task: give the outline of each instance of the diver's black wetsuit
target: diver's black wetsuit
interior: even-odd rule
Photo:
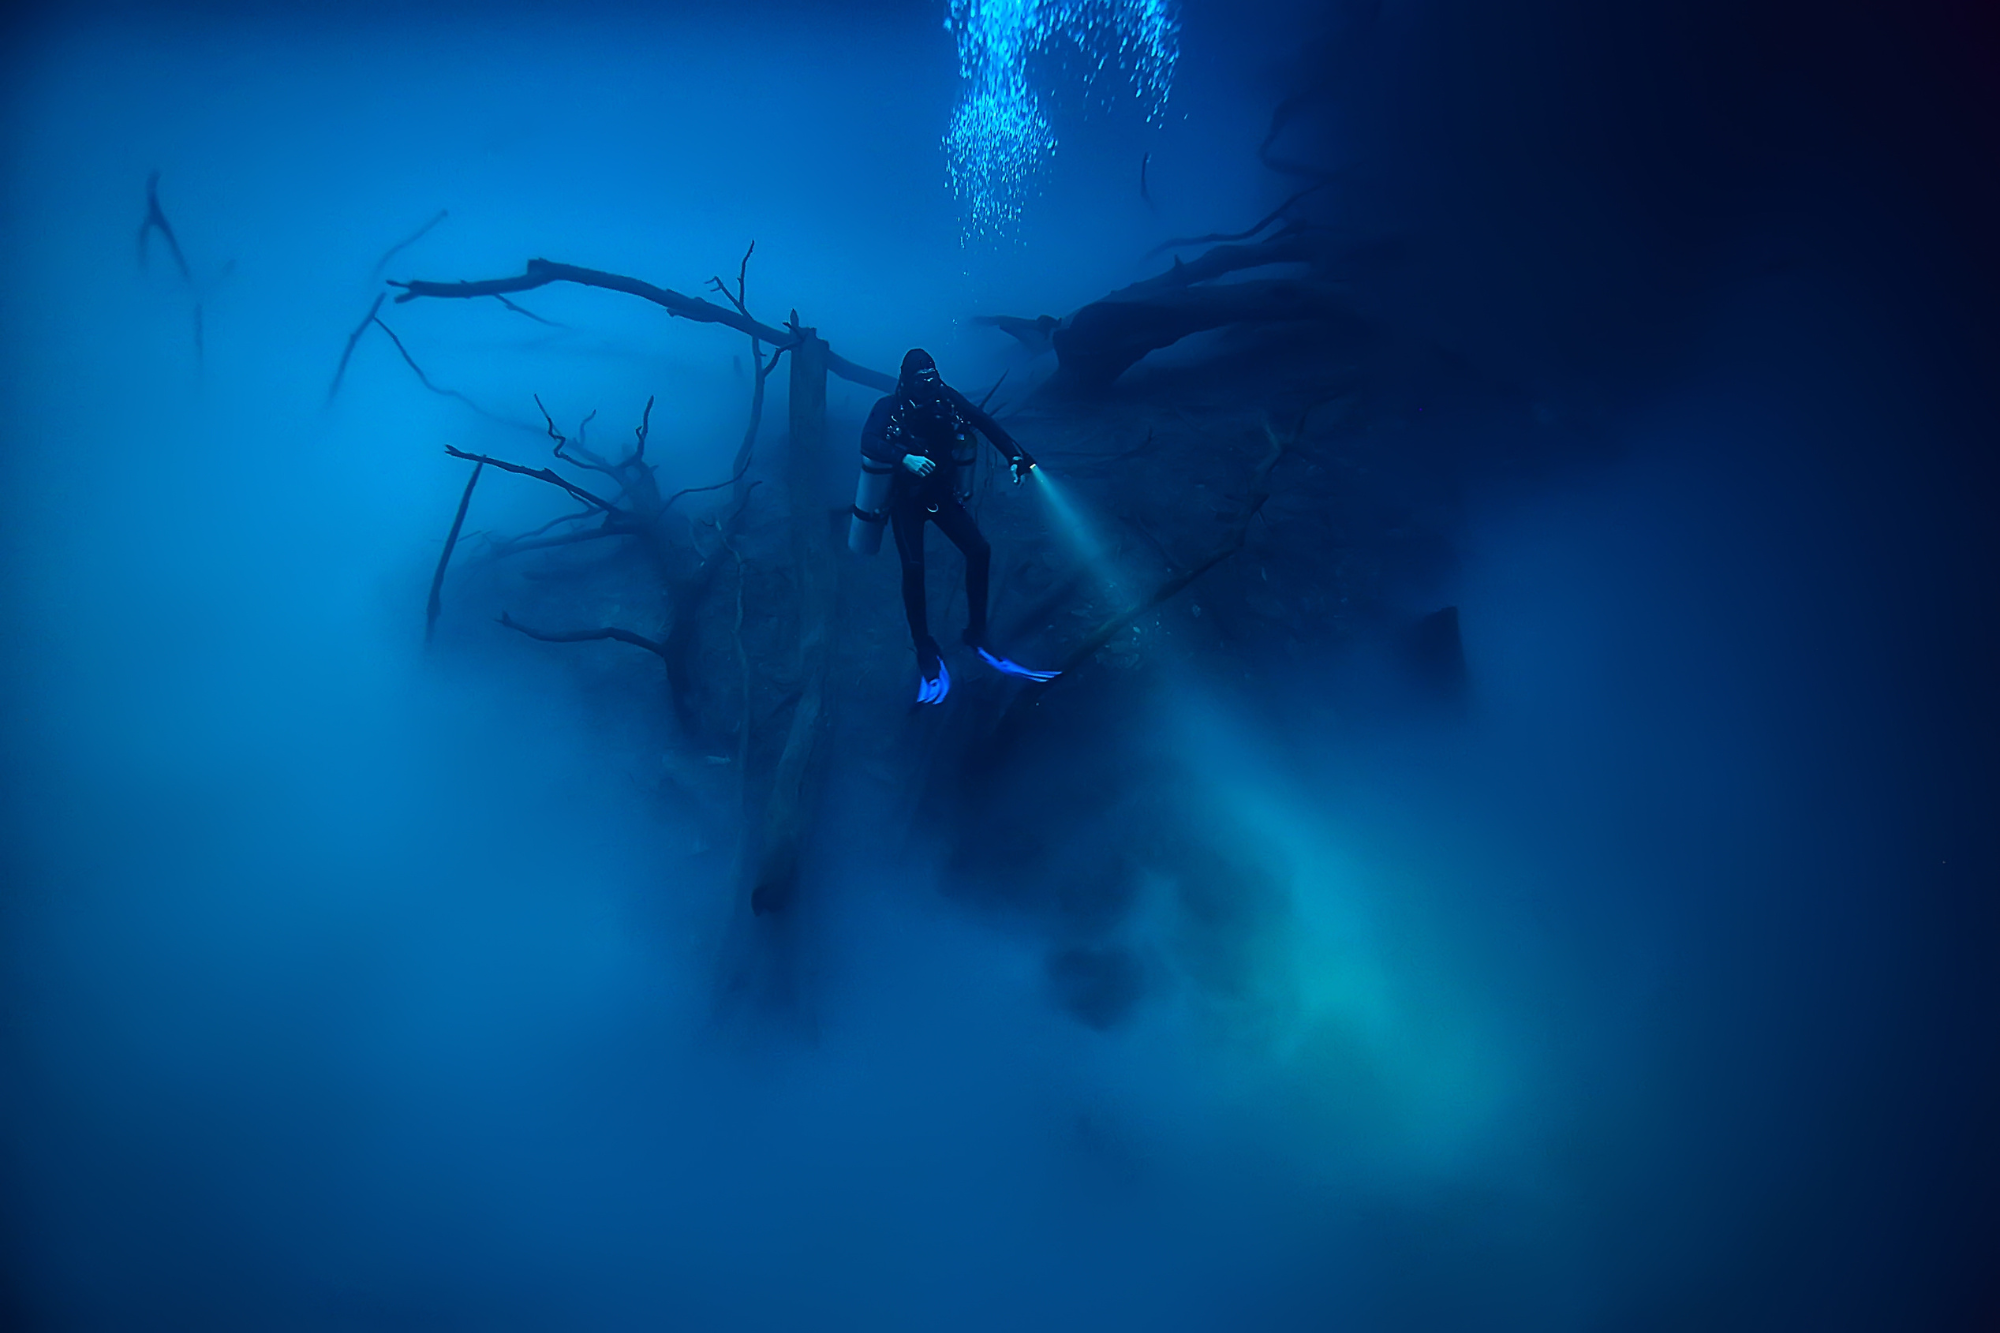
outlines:
[[[863,431],[862,451],[868,463],[894,469],[888,512],[902,567],[902,593],[913,639],[920,656],[934,662],[937,649],[927,627],[924,551],[924,523],[933,521],[965,556],[968,605],[967,641],[984,644],[991,549],[964,505],[961,484],[961,442],[970,445],[973,431],[983,434],[1014,464],[1027,460],[1024,450],[989,415],[939,379],[930,358],[914,352],[905,362],[896,391],[875,403]],[[928,477],[916,476],[902,461],[911,453],[931,460],[936,466]]]

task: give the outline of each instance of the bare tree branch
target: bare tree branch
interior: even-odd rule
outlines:
[[[408,237],[394,244],[385,251],[370,270],[370,278],[378,277],[395,255],[418,241],[448,216],[448,210],[441,209]]]
[[[192,333],[197,375],[204,368],[205,348],[203,309],[205,290],[195,283],[179,242],[159,203],[158,192],[159,170],[153,170],[147,180],[147,212],[139,227],[136,240],[138,263],[143,271],[147,261],[149,235],[156,230],[160,233],[192,298]],[[217,278],[225,277],[235,264],[232,259]]]
[[[650,413],[654,405],[655,397],[649,394],[640,425],[635,430],[636,442],[635,449],[628,462],[635,463],[643,462],[650,426]]]
[[[535,469],[489,456],[464,452],[448,444],[443,447],[449,455],[470,461],[482,462],[510,472],[540,480],[564,490],[577,499],[609,514],[617,513],[614,506],[563,478],[551,469]]]
[[[728,299],[745,318],[750,318],[746,303],[745,294],[747,274],[747,263],[753,252],[755,243],[753,238],[739,264],[739,273],[736,291],[732,294],[723,279],[718,276],[710,277],[710,287]]]
[[[544,417],[548,436],[555,441],[553,452],[557,459],[618,479],[616,471],[608,462],[590,451],[584,444],[584,436],[589,422],[596,414],[595,408],[584,419],[579,428],[579,437],[573,445],[557,430],[550,415],[537,394],[531,396]],[[575,454],[565,452],[565,446],[575,449]]]
[[[717,490],[733,485],[736,481],[740,480],[750,465],[750,459],[747,448],[739,455],[737,471],[724,481],[710,485],[683,489],[673,494],[662,505],[663,509],[669,507],[679,499],[687,495]]]
[[[505,296],[494,293],[495,299],[508,309],[541,324],[554,328],[565,329],[570,326],[540,316],[509,300]]]
[[[192,287],[190,270],[174,232],[163,211],[158,198],[159,170],[154,170],[149,175],[146,186],[147,212],[137,233],[137,247],[140,266],[144,267],[147,256],[147,241],[151,232],[157,230],[165,242],[181,276]]]
[[[327,403],[331,403],[339,390],[351,357],[359,339],[371,324],[376,322],[377,311],[388,293],[378,293],[367,314],[350,335],[339,360],[327,397]]]
[[[486,409],[459,391],[436,385],[415,361],[394,331],[377,317],[371,315],[371,321],[388,335],[397,350],[425,387],[440,395],[457,399],[479,414],[498,423],[521,429],[533,429],[524,423],[500,416]]]
[[[526,636],[543,642],[568,643],[602,640],[612,640],[642,648],[666,660],[666,650],[663,644],[630,631],[616,627],[605,627],[587,630],[555,632],[540,630],[521,624],[504,613],[499,618],[499,623]]]
[[[477,482],[483,470],[484,462],[476,463],[462,494],[431,583],[427,605],[425,642],[430,644],[434,631],[435,625],[441,613],[441,588]]]
[[[519,277],[453,282],[414,280],[389,284],[404,289],[395,299],[398,304],[421,297],[470,298],[532,290],[557,281],[628,293],[657,304],[675,316],[705,323],[718,323],[775,344],[787,341],[786,335],[735,310],[622,275],[539,259],[531,259]],[[830,372],[852,382],[887,391],[894,389],[894,377],[857,365],[829,351],[828,366]]]

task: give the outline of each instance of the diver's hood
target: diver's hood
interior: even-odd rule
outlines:
[[[911,349],[903,360],[897,386],[898,396],[910,402],[931,402],[941,397],[943,385],[933,357],[922,349]]]

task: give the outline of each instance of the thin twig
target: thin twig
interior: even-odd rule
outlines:
[[[339,360],[327,397],[327,403],[331,403],[339,390],[351,357],[359,339],[371,324],[377,322],[376,317],[380,305],[387,296],[385,292],[377,294],[367,314],[350,335]]]
[[[558,458],[562,458],[562,449],[567,440],[553,424],[552,416],[539,398],[539,394],[531,394],[532,399],[544,417],[548,436],[555,441],[554,453]]]
[[[159,202],[157,189],[160,172],[156,170],[149,174],[147,185],[147,213],[140,226],[137,236],[138,262],[143,271],[147,258],[147,241],[151,232],[157,230],[165,241],[180,273],[193,298],[193,345],[197,375],[204,369],[205,347],[203,309],[204,291],[194,283],[188,263]],[[226,276],[233,263],[233,259],[218,277]]]
[[[555,441],[553,454],[559,460],[618,479],[616,471],[605,460],[590,452],[583,441],[588,423],[597,414],[594,408],[579,427],[579,435],[573,446],[555,427],[551,416],[537,395],[530,395],[544,417],[548,436]],[[575,454],[565,452],[566,445],[575,449]]]
[[[371,278],[379,276],[394,256],[419,240],[448,216],[448,210],[441,209],[409,236],[388,248],[375,263],[370,273]]]
[[[371,321],[388,335],[400,354],[426,388],[441,395],[457,399],[479,414],[497,422],[522,429],[532,429],[523,423],[511,420],[489,411],[458,391],[434,384],[415,361],[394,331],[377,317],[371,315]]]
[[[732,476],[721,482],[705,486],[687,488],[675,493],[662,504],[663,510],[673,505],[678,499],[688,495],[708,492],[730,486],[740,479],[748,469],[750,462],[749,456],[744,456],[739,459],[739,464],[736,471]]]
[[[636,445],[629,462],[636,463],[643,462],[650,426],[650,414],[655,402],[654,396],[649,395],[642,417],[642,421],[635,431]]]
[[[776,346],[768,363],[763,360],[762,341],[754,330],[750,335],[753,377],[752,402],[744,436],[733,464],[735,473],[730,482],[739,482],[748,469],[753,456],[756,438],[760,428],[767,380],[785,351],[795,343]],[[715,276],[710,279],[710,287],[729,300],[746,320],[751,318],[747,305],[747,266],[756,246],[753,238],[740,261],[736,290],[732,293],[722,278]],[[794,310],[789,328],[795,332],[796,314]]]
[[[149,174],[147,182],[147,213],[138,231],[137,240],[139,264],[144,267],[147,255],[147,238],[154,229],[161,234],[183,279],[192,286],[190,270],[174,232],[159,202],[157,190],[160,174],[157,169]]]
[[[566,328],[570,326],[548,319],[528,310],[509,300],[505,296],[495,293],[495,299],[508,309],[544,325],[556,328]]]
[[[483,471],[484,462],[476,463],[464,489],[432,580],[427,604],[425,641],[427,646],[431,641],[436,623],[441,613],[441,588],[477,482]]]
[[[563,478],[551,469],[535,469],[489,456],[464,452],[448,444],[443,447],[449,455],[470,461],[487,463],[507,471],[537,479],[558,487],[580,500],[610,514],[616,513],[614,506]]]
[[[736,292],[731,293],[726,283],[718,275],[710,278],[710,287],[728,299],[745,318],[750,318],[746,303],[747,264],[756,244],[752,239],[739,265],[739,273]]]

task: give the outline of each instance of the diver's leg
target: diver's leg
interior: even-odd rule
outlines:
[[[903,600],[914,643],[920,647],[928,640],[924,545],[924,521],[928,517],[920,506],[905,501],[892,506],[890,518],[892,531],[900,562]]]
[[[920,670],[919,702],[941,702],[948,687],[938,646],[928,632],[924,556],[924,525],[929,516],[922,505],[906,500],[892,505],[890,521],[901,565],[902,594]]]
[[[970,514],[954,501],[942,504],[935,517],[938,525],[965,555],[969,614],[963,642],[977,650],[982,660],[1002,673],[1036,682],[1053,680],[1059,672],[1031,670],[992,652],[988,644],[987,607],[991,549]]]
[[[942,503],[934,518],[940,529],[963,554],[965,561],[968,614],[968,625],[964,635],[965,643],[975,647],[982,646],[986,640],[991,548],[970,515],[955,499]]]

